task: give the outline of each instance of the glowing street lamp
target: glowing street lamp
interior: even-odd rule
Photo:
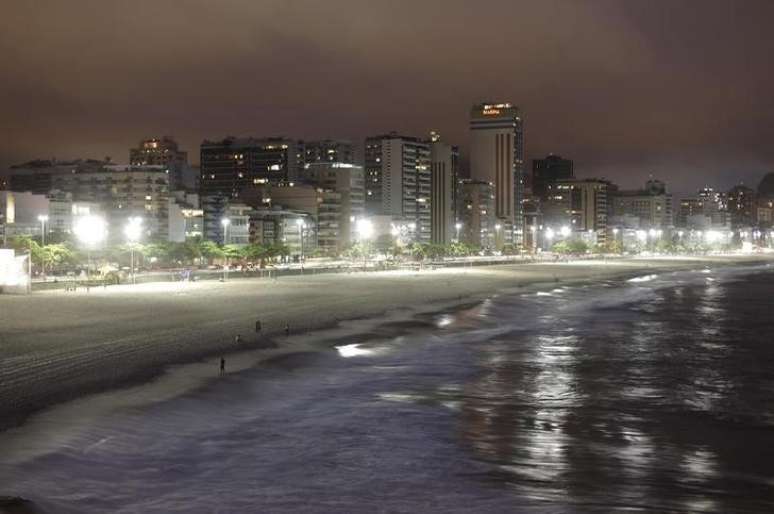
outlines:
[[[230,224],[230,219],[228,218],[222,218],[221,220],[221,224],[223,227],[224,231],[223,240],[223,244],[226,245],[228,240],[228,228]]]
[[[46,215],[39,215],[37,219],[41,224],[41,240],[42,246],[45,246],[46,229],[46,224],[50,218]]]
[[[305,222],[300,218],[296,218],[296,222],[298,229],[300,244],[300,258],[302,262],[304,259],[304,234]]]
[[[563,226],[560,230],[560,235],[561,233],[562,237],[567,238],[571,233],[571,229],[567,226]]]
[[[357,220],[356,226],[357,230],[360,240],[367,240],[371,238],[373,234],[373,225],[371,221],[365,218],[361,218]]]
[[[98,216],[92,215],[88,215],[79,218],[75,223],[73,227],[73,231],[78,239],[82,243],[86,246],[87,250],[88,265],[87,272],[87,279],[89,278],[91,267],[91,249],[105,239],[107,234],[107,226],[105,220]]]
[[[143,220],[139,217],[130,217],[127,221],[127,223],[124,229],[124,234],[129,242],[130,250],[130,264],[132,283],[136,284],[134,257],[135,245],[142,235],[142,226]]]
[[[230,218],[221,218],[221,224],[223,227],[223,245],[226,246],[228,239],[228,228],[230,224]],[[224,268],[223,281],[225,282],[228,277],[228,269],[229,265],[228,261],[228,257],[226,254],[224,257]]]
[[[460,231],[462,227],[463,226],[461,222],[457,222],[455,225],[456,233],[456,241],[459,242],[460,240]]]
[[[361,243],[363,254],[364,272],[367,267],[367,255],[368,253],[366,247],[363,243],[371,238],[373,234],[374,229],[371,220],[364,218],[359,218],[356,223],[356,229],[358,233],[359,239]]]

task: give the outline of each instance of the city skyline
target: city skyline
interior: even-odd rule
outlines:
[[[229,136],[284,136],[301,139],[344,138],[360,143],[368,136],[392,131],[424,137],[435,128],[452,144],[460,145],[463,164],[469,159],[468,112],[472,104],[499,98],[513,102],[525,114],[526,162],[553,152],[575,159],[578,176],[603,177],[632,188],[650,176],[668,177],[673,191],[686,193],[707,184],[724,190],[741,181],[752,186],[773,167],[774,101],[769,95],[774,77],[767,63],[773,45],[765,23],[774,12],[772,3],[751,1],[738,4],[727,2],[681,2],[652,6],[604,2],[490,2],[490,9],[475,8],[464,2],[414,4],[411,19],[400,18],[401,9],[339,2],[322,7],[307,3],[234,3],[234,8],[212,11],[206,5],[154,6],[155,17],[139,16],[143,3],[124,6],[85,3],[13,5],[2,22],[1,45],[10,57],[0,89],[4,97],[19,99],[7,108],[3,123],[6,136],[0,144],[0,169],[35,158],[110,157],[124,163],[127,147],[141,138],[171,134],[196,163],[201,140]],[[414,30],[441,9],[445,23],[431,33]],[[213,29],[199,39],[172,37],[176,32],[195,31],[206,24]],[[515,22],[522,30],[497,31]],[[501,48],[515,49],[505,59]],[[295,20],[292,24],[275,23],[284,18]],[[66,20],[69,31],[56,30]]]

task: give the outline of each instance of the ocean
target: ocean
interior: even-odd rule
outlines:
[[[45,513],[347,513],[398,512],[413,513],[500,512],[551,513],[600,512],[721,513],[774,512],[774,267],[749,266],[685,271],[582,284],[555,283],[507,291],[486,300],[430,314],[403,313],[403,318],[352,323],[346,335],[315,334],[330,348],[280,356],[244,370],[214,378],[177,397],[124,406],[102,400],[85,418],[61,408],[63,423],[51,418],[26,434],[24,428],[0,435],[0,494],[26,497]]]

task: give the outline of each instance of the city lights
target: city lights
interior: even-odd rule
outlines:
[[[365,218],[358,218],[356,225],[356,229],[361,240],[366,240],[370,239],[373,235],[374,228],[372,222]]]
[[[136,243],[140,238],[142,234],[143,219],[139,217],[130,217],[127,221],[124,229],[124,233],[127,239],[131,243]]]
[[[107,224],[103,218],[95,215],[86,215],[78,218],[73,227],[73,231],[78,239],[84,244],[90,247],[97,245],[103,241],[107,235]]]
[[[142,228],[143,220],[139,217],[130,217],[127,221],[124,231],[126,237],[129,242],[130,250],[130,271],[133,285],[136,283],[135,268],[134,258],[135,250],[135,245],[142,235]]]
[[[46,242],[45,243],[46,235],[46,224],[50,218],[46,215],[39,215],[37,219],[41,224],[41,244],[45,246]]]

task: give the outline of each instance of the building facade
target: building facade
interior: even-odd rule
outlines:
[[[702,230],[709,228],[725,229],[730,227],[730,221],[727,208],[727,197],[725,193],[718,192],[711,188],[705,187],[697,192],[697,196],[680,199],[678,212],[676,218],[676,225],[681,228],[696,229]]]
[[[224,194],[237,199],[243,190],[266,184],[286,183],[298,180],[303,170],[303,162],[302,153],[297,142],[291,139],[279,138],[256,139],[252,138],[228,138],[218,141],[203,141],[200,150],[200,191],[203,196]]]
[[[472,106],[470,118],[471,140],[470,171],[471,179],[493,184],[495,192],[495,215],[505,231],[505,242],[522,243],[524,226],[523,220],[525,196],[524,151],[524,137],[523,122],[519,109],[509,103],[485,103]]]
[[[325,190],[332,191],[340,195],[340,208],[338,246],[339,253],[357,241],[356,221],[365,215],[364,171],[362,167],[350,164],[349,163],[329,163],[307,164],[306,179],[316,186]]]
[[[46,195],[54,189],[54,179],[66,175],[91,172],[99,172],[111,162],[107,160],[78,159],[70,161],[44,160],[35,160],[22,164],[11,166],[7,189],[12,191]]]
[[[610,195],[610,224],[618,227],[636,229],[643,228],[668,229],[674,227],[673,208],[673,197],[667,191],[664,183],[656,180],[650,180],[646,184],[644,189],[627,191],[628,190],[613,191]]]
[[[431,195],[430,199],[431,219],[431,242],[435,244],[446,244],[451,243],[454,237],[455,223],[455,206],[454,202],[457,177],[457,157],[458,153],[454,147],[442,141],[437,134],[432,134],[430,143],[431,151]]]
[[[542,159],[534,159],[532,162],[532,177],[531,184],[532,194],[539,199],[544,199],[548,192],[548,186],[560,180],[569,180],[575,178],[574,171],[574,164],[572,160],[565,159],[558,155],[550,154]]]
[[[124,237],[123,228],[129,217],[142,217],[145,236],[151,240],[166,241],[168,237],[169,181],[166,166],[105,165],[97,171],[80,171],[75,173],[56,175],[52,177],[52,193],[60,192],[71,195],[72,201],[78,204],[96,205],[107,220],[109,243],[122,242]]]
[[[309,165],[317,163],[332,163],[355,164],[355,148],[352,142],[348,140],[328,139],[308,141],[302,143],[305,164]]]
[[[730,219],[732,227],[737,228],[750,227],[755,224],[757,195],[755,190],[742,184],[739,184],[731,189],[727,194],[727,209]]]
[[[608,209],[608,190],[610,186],[609,181],[594,179],[573,179],[571,180],[560,180],[548,185],[547,195],[543,210],[544,224],[555,232],[559,232],[566,228],[578,235],[585,234],[585,238],[592,240],[597,243],[602,244],[606,241]]]
[[[431,217],[430,204],[431,196],[430,143],[418,139],[392,133],[368,138],[365,143],[365,207],[368,215],[385,215],[404,220],[411,219],[416,225],[416,240],[427,244],[431,237]]]
[[[493,185],[487,182],[465,179],[459,181],[457,202],[458,206],[457,210],[459,214],[458,221],[460,225],[459,233],[461,242],[484,249],[495,249],[497,219],[495,215],[495,189]],[[457,231],[455,226],[455,236]]]
[[[164,136],[160,138],[152,138],[141,140],[136,147],[130,148],[129,153],[129,163],[134,166],[162,166],[166,168],[169,174],[170,189],[192,189],[196,187],[196,178],[192,176],[192,170],[189,166],[187,152],[180,150],[177,142],[171,136]]]

